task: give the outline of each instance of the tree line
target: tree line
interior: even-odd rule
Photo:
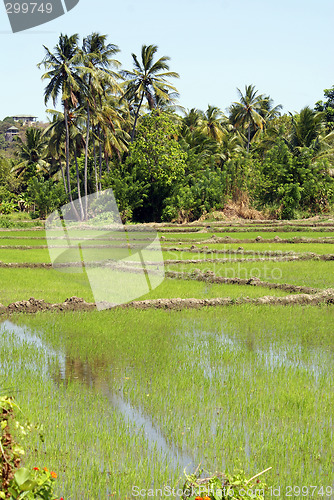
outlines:
[[[16,139],[16,156],[9,159],[0,156],[0,212],[5,213],[17,208],[30,211],[42,218],[63,204],[78,199],[78,220],[84,220],[89,216],[85,196],[112,186],[123,221],[189,221],[197,219],[210,211],[223,209],[227,201],[244,201],[269,216],[283,219],[330,211],[334,200],[333,178],[334,112],[334,86],[324,91],[325,100],[294,114],[282,114],[282,105],[275,105],[271,96],[259,93],[253,84],[237,90],[238,98],[224,113],[219,107],[209,105],[206,110],[193,109],[185,110],[178,103],[179,94],[174,82],[180,75],[170,70],[170,57],[159,57],[157,45],[143,45],[139,55],[132,53],[133,69],[124,71],[116,58],[120,48],[108,41],[106,35],[92,33],[80,42],[78,35],[60,35],[57,45],[51,50],[44,46],[45,56],[39,64],[45,84],[44,98],[46,106],[61,104],[61,111],[47,109],[50,119],[46,127],[33,127],[25,129],[25,136]]]

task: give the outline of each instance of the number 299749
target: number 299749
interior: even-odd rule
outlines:
[[[52,3],[36,2],[25,2],[21,3],[15,2],[9,2],[5,4],[7,13],[10,14],[32,14],[36,13],[43,14],[52,14]]]

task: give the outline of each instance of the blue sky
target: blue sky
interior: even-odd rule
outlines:
[[[155,44],[159,46],[158,56],[167,55],[171,58],[170,69],[180,74],[180,79],[173,81],[181,94],[180,104],[189,109],[193,107],[206,109],[208,104],[218,106],[224,111],[237,97],[236,87],[243,89],[246,84],[254,84],[259,92],[271,96],[276,104],[282,104],[284,112],[294,112],[323,98],[323,89],[331,87],[334,83],[334,67],[332,41],[334,14],[334,0],[167,0],[122,0],[117,2],[110,0],[80,0],[79,4],[67,14],[38,28],[12,35],[4,4],[0,4],[0,44],[2,68],[0,82],[0,119],[14,114],[33,114],[46,121],[43,93],[45,82],[40,81],[42,72],[36,66],[44,57],[43,44],[51,49],[57,44],[60,33],[72,34],[77,32],[82,37],[94,31],[108,35],[108,41],[117,44],[121,50],[118,57],[125,69],[132,68],[131,51],[139,55],[142,44]]]

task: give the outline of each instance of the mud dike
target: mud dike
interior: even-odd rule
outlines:
[[[334,304],[334,289],[328,289],[312,294],[300,294],[283,297],[266,296],[254,299],[247,297],[232,299],[228,297],[224,298],[200,299],[191,298],[183,299],[179,298],[167,299],[159,299],[135,301],[115,307],[125,309],[129,308],[138,309],[160,309],[171,310],[194,309],[200,309],[204,307],[220,307],[246,304],[263,305],[295,305],[293,304],[306,305]],[[7,306],[0,304],[0,315],[9,315],[19,313],[32,314],[40,312],[46,312],[55,311],[60,312],[79,311],[87,311],[96,310],[96,303],[88,303],[84,299],[76,297],[72,297],[61,303],[56,303],[52,304],[32,297],[28,300],[19,301],[12,303]]]

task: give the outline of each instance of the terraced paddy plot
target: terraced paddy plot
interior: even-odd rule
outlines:
[[[38,299],[43,299],[48,302],[61,302],[71,296],[83,297],[87,302],[93,302],[93,295],[89,283],[85,274],[71,273],[66,274],[53,269],[22,269],[0,268],[0,281],[1,285],[0,294],[0,302],[5,305],[20,300],[27,300],[31,297]]]
[[[334,245],[329,243],[280,243],[244,242],[241,244],[236,243],[232,244],[227,243],[221,244],[207,242],[195,246],[199,249],[206,245],[211,250],[227,250],[231,249],[236,250],[241,247],[247,251],[253,250],[255,253],[258,252],[292,252],[300,253],[309,252],[320,254],[334,254]],[[189,247],[190,243],[185,243],[179,246]]]
[[[248,285],[213,283],[212,275],[245,278],[257,277],[272,283],[299,285],[322,289],[334,286],[333,262],[325,260],[283,261],[270,259],[285,258],[284,252],[334,254],[334,245],[329,243],[266,243],[269,237],[321,237],[332,231],[316,231],[296,225],[269,232],[270,225],[252,224],[247,228],[234,223],[229,232],[221,226],[209,228],[210,232],[181,232],[177,226],[161,228],[163,252],[145,251],[146,268],[153,274],[164,259],[166,271],[174,270],[193,274],[179,277],[170,273],[160,285],[135,300],[174,298],[204,299],[231,297],[230,306],[184,310],[135,309],[131,306],[83,313],[59,312],[14,316],[0,328],[0,382],[6,375],[6,387],[11,385],[27,420],[43,423],[45,440],[42,444],[37,432],[27,436],[24,445],[27,450],[26,465],[30,467],[48,465],[58,472],[60,479],[57,497],[90,500],[113,498],[131,499],[133,484],[143,489],[176,486],[185,466],[190,474],[200,463],[211,471],[231,471],[240,465],[250,476],[269,467],[273,468],[265,477],[270,486],[282,488],[315,484],[334,494],[332,417],[334,400],[333,307],[331,303],[315,306],[237,305],[240,297],[287,296],[287,291],[259,286],[252,280]],[[113,286],[122,293],[124,272],[130,267],[132,274],[128,287],[138,292],[136,270],[143,264],[134,258],[137,248],[114,232],[96,232],[93,243],[85,239],[87,232],[78,230],[73,238],[73,247],[86,253],[84,273],[68,266],[66,273],[50,268],[0,268],[0,302],[4,304],[33,297],[51,302],[61,302],[74,295],[91,303],[95,300],[85,271],[91,267],[99,282],[108,281],[103,265],[115,270]],[[50,262],[48,249],[37,249],[36,243],[47,245],[44,231],[26,231],[0,240],[23,245],[18,249],[0,249],[0,261],[24,264]],[[66,250],[67,240],[57,236],[48,242],[59,248],[64,266],[72,262],[71,248]],[[241,234],[244,243],[218,243],[210,236],[222,234],[234,237]],[[136,242],[139,247],[148,244],[144,235],[138,231]],[[316,491],[312,498],[327,498]],[[197,271],[210,271],[205,278]],[[119,261],[129,258],[121,269]],[[263,241],[251,241],[260,234]]]
[[[247,297],[255,298],[258,297],[263,297],[264,295],[277,296],[286,296],[290,293],[277,289],[268,289],[264,288],[239,285],[217,284],[170,279],[166,278],[161,285],[147,295],[140,297],[141,300],[164,298],[176,298],[180,297],[185,298],[190,298],[207,299],[219,297],[228,297],[232,298]]]
[[[262,232],[260,231],[256,232],[252,231],[246,232],[232,232],[234,233],[213,231],[201,232],[193,234],[183,233],[160,234],[164,236],[166,240],[172,240],[176,239],[180,241],[194,239],[199,240],[211,238],[213,234],[218,238],[226,238],[242,240],[250,239],[251,240],[259,237],[263,239],[272,239],[276,237],[278,238],[291,240],[295,238],[298,239],[302,238],[313,239],[322,239],[327,238],[334,239],[334,233],[329,231],[320,233],[302,232]]]
[[[251,262],[244,261],[240,262],[231,262],[224,263],[215,263],[207,262],[192,264],[180,263],[167,265],[167,270],[182,272],[190,272],[196,268],[203,272],[211,271],[217,276],[232,278],[250,279],[252,277],[258,278],[263,281],[282,283],[286,283],[317,288],[334,288],[334,283],[333,262],[319,261],[303,261],[283,262],[279,261]]]
[[[29,326],[28,336],[35,335],[34,347],[16,342],[8,326],[1,330],[0,366],[9,376],[7,383],[23,387],[16,397],[26,417],[33,421],[44,420],[45,444],[41,443],[36,434],[27,436],[25,446],[30,450],[26,465],[50,463],[60,474],[59,496],[85,499],[106,498],[115,491],[117,498],[130,498],[133,484],[143,488],[174,485],[189,463],[191,471],[200,462],[209,470],[231,470],[240,461],[248,473],[274,467],[265,479],[272,486],[316,484],[331,488],[333,477],[332,433],[333,383],[333,337],[334,318],[330,306],[314,307],[258,307],[247,305],[222,309],[180,312],[119,310],[85,313],[50,314],[12,318],[12,322]],[[142,433],[134,421],[138,419],[142,424]],[[7,354],[13,345],[15,357]],[[314,498],[325,498],[317,493]]]
[[[24,247],[37,246],[35,247],[42,246],[46,246],[46,240],[44,239],[26,239],[13,238],[9,239],[1,239],[0,242],[0,248],[3,247],[7,246],[12,247],[19,246]]]
[[[0,268],[0,282],[7,285],[0,290],[0,303],[5,305],[20,300],[28,300],[31,296],[38,300],[43,299],[47,302],[59,303],[72,296],[80,297],[89,302],[95,302],[91,287],[86,275],[77,273],[64,273],[52,269],[28,268],[22,269]],[[166,280],[154,290],[147,293],[145,289],[140,296],[138,292],[139,286],[136,273],[131,274],[132,281],[128,283],[127,293],[131,292],[128,286],[132,286],[132,292],[135,299],[148,299],[174,297],[202,298],[225,297],[234,297],[245,296],[256,297],[267,295],[283,296],[287,293],[274,290],[268,290],[264,288],[256,289],[252,287],[242,286],[216,285],[170,279]],[[119,291],[117,296],[121,297],[124,289],[121,285],[124,281],[124,272],[115,273],[112,286],[116,287]],[[105,271],[101,268],[99,278],[102,288]]]
[[[0,249],[0,261],[7,263],[50,263],[50,258],[49,253],[47,249],[26,249],[22,252],[23,248],[18,249]]]
[[[14,230],[9,230],[1,229],[0,227],[0,236],[1,238],[5,238],[10,237],[19,238],[23,237],[25,238],[29,237],[33,238],[38,237],[38,238],[43,237],[45,237],[46,234],[44,229],[40,228],[41,229],[31,230],[22,229]]]
[[[177,466],[178,460],[177,454],[166,458],[160,449],[151,445],[142,426],[136,425],[136,420],[129,420],[125,413],[118,410],[115,393],[109,389],[107,380],[96,392],[87,386],[74,373],[74,380],[70,380],[68,369],[70,362],[62,349],[53,348],[50,342],[41,340],[36,334],[16,327],[8,321],[0,330],[0,371],[2,378],[6,377],[6,383],[25,396],[17,398],[22,406],[24,417],[36,423],[42,421],[48,429],[48,437],[43,444],[38,432],[33,432],[24,444],[27,450],[25,465],[30,466],[50,464],[58,472],[57,489],[57,497],[91,499],[102,499],[115,496],[118,491],[123,492],[125,499],[129,489],[129,485],[141,479],[141,483],[148,488],[153,477],[161,484],[166,484],[166,476],[176,481],[176,472],[168,467],[170,460]]]
[[[50,257],[48,249],[28,249],[25,247],[18,249],[0,249],[0,261],[7,263],[50,263]],[[173,251],[162,251],[163,260],[196,259],[219,258],[231,259],[252,258],[252,255],[224,254],[212,252],[213,253],[195,253],[183,251],[179,252]],[[110,248],[103,248],[95,247],[87,249],[85,254],[87,257],[88,262],[96,261],[97,262],[110,261]],[[156,261],[156,252],[152,251],[153,252],[146,251],[147,261],[152,262]],[[63,258],[64,262],[70,262],[75,261],[76,254],[72,255],[69,251]],[[119,258],[125,257],[120,247],[118,254]],[[114,258],[117,254],[117,252],[114,248],[113,254]],[[127,252],[126,257],[130,257],[131,253]]]

